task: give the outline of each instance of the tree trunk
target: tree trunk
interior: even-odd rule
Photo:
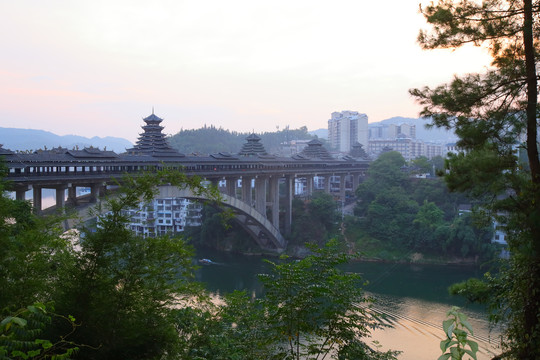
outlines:
[[[537,124],[536,113],[538,92],[534,44],[533,29],[533,17],[532,0],[524,0],[524,18],[523,31],[525,54],[527,85],[527,106],[526,110],[527,120],[527,151],[532,179],[534,184],[540,185],[540,163],[537,145]]]
[[[535,359],[539,352],[538,346],[539,336],[539,323],[540,289],[540,223],[539,219],[540,215],[539,191],[540,187],[540,162],[537,144],[537,120],[536,115],[538,91],[533,30],[533,13],[532,0],[524,0],[524,13],[523,36],[525,54],[527,85],[527,106],[526,110],[527,120],[527,153],[531,173],[532,189],[531,207],[528,221],[531,233],[531,251],[529,255],[529,279],[527,295],[523,311],[524,321],[524,334],[528,334],[528,338],[523,339],[525,345],[517,356],[522,359]]]

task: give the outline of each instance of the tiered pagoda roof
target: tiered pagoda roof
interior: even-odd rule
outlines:
[[[247,142],[243,144],[242,148],[238,154],[242,156],[253,156],[268,155],[262,143],[260,143],[261,138],[255,134],[251,134],[246,138]]]
[[[352,148],[350,152],[349,153],[350,156],[354,158],[367,159],[368,159],[368,156],[363,147],[364,146],[357,141],[352,145]]]
[[[156,156],[163,156],[167,157],[172,156],[185,156],[172,148],[168,143],[162,131],[165,128],[159,124],[164,120],[152,113],[151,115],[143,119],[147,125],[141,126],[144,132],[140,134],[138,141],[134,147],[126,150],[129,153],[133,153]]]
[[[304,158],[332,159],[332,156],[328,152],[326,148],[324,148],[323,143],[317,139],[314,139],[308,142],[306,147],[297,155],[293,156],[293,158],[301,159]]]

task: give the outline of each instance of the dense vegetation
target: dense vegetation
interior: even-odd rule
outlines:
[[[484,73],[455,76],[450,83],[431,88],[411,89],[411,93],[424,107],[421,115],[432,118],[432,126],[454,129],[460,140],[458,144],[464,152],[448,158],[446,181],[451,190],[470,192],[481,202],[487,214],[496,219],[506,233],[511,256],[498,277],[487,277],[487,287],[490,291],[489,302],[495,311],[493,319],[505,322],[507,340],[503,357],[515,359],[540,359],[540,258],[540,164],[538,134],[538,55],[540,51],[540,2],[536,0],[486,0],[481,2],[470,0],[439,0],[420,9],[431,27],[430,31],[421,31],[418,40],[424,49],[456,48],[469,44],[484,47],[492,57],[491,66]],[[524,163],[519,155],[518,149],[527,155]],[[472,288],[479,289],[478,282],[473,282]]]
[[[357,359],[395,359],[393,352],[381,353],[365,344],[370,329],[381,325],[367,310],[370,301],[362,292],[360,275],[342,272],[338,267],[353,256],[339,253],[337,241],[329,241],[323,247],[311,247],[312,254],[301,261],[282,260],[271,264],[273,271],[261,279],[266,291],[261,299],[251,299],[246,293],[238,292],[228,296],[217,306],[200,286],[193,281],[193,252],[182,239],[169,237],[141,238],[127,230],[122,210],[135,205],[141,197],[147,201],[154,196],[155,187],[161,183],[192,187],[218,200],[216,189],[201,186],[199,179],[188,179],[183,174],[161,172],[156,175],[145,175],[134,179],[126,178],[122,193],[106,202],[110,212],[99,218],[97,228],[62,234],[60,218],[40,218],[34,215],[29,204],[6,197],[4,183],[0,181],[0,315],[0,359],[260,359],[342,358]]]
[[[199,129],[187,130],[182,130],[178,133],[168,138],[168,140],[171,146],[183,153],[189,154],[193,153],[208,154],[223,152],[238,153],[242,147],[250,133],[243,133],[217,128],[211,125]],[[257,135],[261,137],[261,142],[264,146],[267,152],[271,154],[278,153],[280,144],[293,140],[310,140],[316,138],[308,133],[307,128],[304,126],[298,129],[291,129],[287,128],[273,132],[265,132]]]
[[[399,255],[400,259],[417,254],[449,260],[453,258],[486,259],[492,258],[496,249],[491,243],[492,227],[476,224],[471,212],[459,212],[459,206],[469,204],[469,200],[462,194],[450,193],[440,178],[421,179],[411,175],[401,154],[392,151],[383,154],[371,164],[365,181],[361,183],[356,192],[358,199],[354,214],[359,218],[348,218],[346,224],[348,240],[355,242],[358,249],[367,252],[369,256],[391,259]]]

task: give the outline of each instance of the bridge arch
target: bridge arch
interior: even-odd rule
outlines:
[[[264,216],[254,208],[243,201],[226,194],[220,193],[221,200],[221,204],[231,209],[233,212],[235,220],[241,225],[263,250],[275,252],[284,252],[287,242],[276,227]],[[192,200],[200,200],[205,201],[210,200],[202,194],[196,194],[188,188],[184,189],[168,185],[158,187],[158,192],[155,198],[186,198]],[[107,210],[93,203],[77,209],[78,218],[68,220],[63,224],[66,229],[74,228],[79,224],[94,218],[98,215],[106,213]]]
[[[262,249],[281,252],[285,250],[286,245],[286,241],[283,237],[280,232],[264,215],[248,204],[241,200],[220,192],[221,204],[233,210],[236,221],[246,230]],[[209,200],[203,195],[195,194],[188,188],[183,189],[173,186],[160,186],[157,198],[185,198],[193,200]]]

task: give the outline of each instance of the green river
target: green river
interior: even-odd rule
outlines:
[[[375,331],[367,342],[376,340],[382,345],[382,349],[403,350],[398,359],[408,360],[437,359],[441,354],[439,343],[443,337],[442,322],[446,317],[446,313],[453,305],[460,306],[463,312],[467,314],[475,332],[473,337],[480,345],[478,359],[489,359],[501,352],[498,348],[498,330],[490,331],[486,312],[482,307],[467,305],[463,299],[448,295],[447,288],[453,283],[475,276],[481,276],[484,272],[477,267],[467,266],[400,264],[367,262],[355,262],[347,265],[347,271],[361,273],[369,283],[365,288],[367,294],[373,296],[376,300],[374,307],[379,311],[386,314],[388,321],[394,327]],[[201,266],[197,273],[197,280],[205,284],[208,290],[218,295],[236,290],[246,290],[254,295],[258,295],[262,289],[257,279],[257,274],[268,272],[270,267],[261,257],[226,253],[205,249],[197,249],[197,258],[208,258],[214,262],[210,265]]]

